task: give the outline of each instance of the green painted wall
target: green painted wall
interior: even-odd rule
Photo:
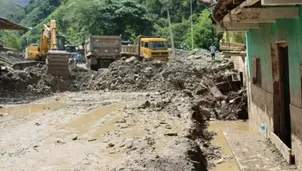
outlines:
[[[302,6],[299,6],[299,19],[277,19],[275,23],[271,24],[260,24],[260,29],[251,30],[246,33],[247,51],[247,67],[248,75],[251,76],[252,64],[251,60],[253,56],[260,58],[262,77],[262,88],[266,90],[272,89],[273,80],[272,71],[271,50],[271,44],[276,43],[276,41],[287,41],[289,49],[289,61],[290,85],[292,93],[296,96],[300,98],[301,88],[300,66],[302,63]]]

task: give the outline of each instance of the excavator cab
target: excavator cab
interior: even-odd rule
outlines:
[[[57,36],[57,49],[60,50],[65,50],[65,46],[67,41],[65,37],[66,36]]]

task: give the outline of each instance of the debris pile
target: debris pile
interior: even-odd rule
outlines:
[[[208,53],[203,50],[199,51],[188,52],[177,50],[178,56],[169,60],[168,62],[158,61],[149,61],[138,59],[134,57],[121,59],[112,63],[108,69],[102,69],[97,72],[84,69],[79,67],[70,69],[71,75],[70,80],[65,80],[45,74],[46,69],[45,66],[40,65],[29,67],[23,71],[17,71],[11,70],[0,73],[0,93],[5,97],[12,97],[19,93],[48,94],[60,91],[95,90],[120,91],[149,91],[172,92],[176,94],[180,91],[185,92],[200,103],[201,110],[206,118],[223,119],[244,119],[247,117],[246,104],[246,94],[244,90],[241,90],[240,81],[236,81],[232,80],[232,76],[237,71],[232,71],[233,63],[227,58],[218,57],[217,61],[211,61]]]
[[[75,86],[82,90],[96,90],[119,91],[158,91],[162,93],[171,92],[177,95],[180,91],[187,94],[194,100],[199,102],[200,109],[206,119],[223,119],[228,120],[247,119],[247,108],[246,94],[245,90],[241,88],[242,84],[240,80],[233,80],[232,76],[238,73],[232,69],[234,64],[228,59],[221,58],[215,62],[211,61],[208,54],[204,52],[192,52],[188,53],[181,52],[185,54],[179,56],[174,59],[170,59],[169,62],[139,60],[135,57],[129,58],[124,58],[111,64],[109,68],[105,70],[100,70],[99,72],[79,70],[73,70],[73,75],[75,78]],[[156,107],[163,107],[169,100],[164,98],[162,102],[155,104]],[[150,102],[144,104],[148,106]]]
[[[150,121],[155,122],[153,126],[164,130],[163,137],[168,137],[161,152],[154,151],[154,139],[150,136],[143,139],[137,137],[135,141],[131,140],[131,144],[121,144],[120,146],[129,157],[122,163],[105,170],[143,170],[147,168],[155,170],[205,170],[214,165],[216,161],[220,160],[220,153],[218,148],[211,145],[210,141],[214,133],[211,133],[206,130],[206,121],[211,120],[222,120],[247,119],[247,107],[246,92],[239,80],[234,80],[234,76],[237,72],[233,70],[233,62],[229,59],[218,56],[216,61],[212,61],[208,52],[201,50],[190,52],[178,50],[176,57],[171,59],[167,62],[159,61],[150,61],[138,59],[134,57],[121,59],[112,63],[108,69],[102,69],[98,71],[89,71],[80,67],[70,67],[70,80],[64,80],[46,74],[46,66],[39,65],[27,68],[23,71],[15,71],[10,69],[5,72],[0,72],[0,92],[4,97],[27,96],[23,93],[32,94],[38,94],[47,95],[53,92],[62,91],[76,91],[95,90],[136,92],[138,91],[149,92],[144,99],[148,99],[132,109],[127,109],[130,113],[117,123],[125,128],[130,125],[125,124],[127,117],[139,110],[144,116],[144,124]],[[178,132],[164,121],[171,121],[182,120],[183,127]],[[152,112],[161,113],[168,113],[164,119],[153,118]],[[108,148],[114,151],[118,149],[116,143],[108,142]],[[79,139],[76,135],[72,140],[75,141]],[[114,137],[122,137],[115,134]],[[147,128],[147,132],[151,131]]]
[[[49,75],[45,75],[45,66],[37,65],[38,66],[29,67],[22,71],[15,70],[9,69],[5,71],[0,71],[0,93],[2,98],[24,97],[27,95],[47,95],[53,92],[72,90],[72,86],[69,81],[63,80],[59,78]]]
[[[24,57],[22,53],[14,51],[1,51],[0,49],[0,63],[4,63],[6,65],[13,65],[15,63],[20,62],[24,60]]]

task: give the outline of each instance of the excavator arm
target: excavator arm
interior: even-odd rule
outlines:
[[[56,28],[56,24],[55,20],[51,20],[47,25],[45,24],[41,35],[39,48],[39,52],[40,56],[47,56],[48,51],[51,50],[56,50],[57,48],[57,41]]]
[[[15,64],[14,64],[13,68],[16,69],[21,69],[21,70],[29,66],[35,65],[38,63],[42,63],[47,65],[47,73],[52,75],[54,76],[58,76],[66,78],[69,76],[68,59],[70,55],[70,53],[65,50],[59,50],[58,45],[58,40],[56,32],[56,22],[55,20],[51,20],[48,24],[44,24],[43,27],[41,34],[40,41],[39,45],[31,45],[26,48],[26,53],[25,58],[33,61],[28,61]]]

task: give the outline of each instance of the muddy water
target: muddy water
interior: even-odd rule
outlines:
[[[228,128],[230,126],[234,126],[234,122],[232,121],[211,121],[213,122],[209,122],[209,128],[208,126],[209,131],[213,131],[217,133],[217,134],[213,139],[211,142],[213,145],[221,147],[222,154],[221,158],[226,158],[233,157],[233,159],[221,162],[214,168],[209,171],[239,171],[239,168],[235,160],[232,152],[223,134],[222,129]]]
[[[106,106],[102,106],[94,109],[78,118],[72,121],[69,125],[71,127],[75,130],[78,135],[80,135],[89,132],[91,129],[92,131],[92,126],[96,124],[96,122],[100,120],[103,117],[115,111],[121,110],[125,105],[126,104],[122,104],[118,103],[119,104],[114,104]],[[105,127],[102,127],[102,129],[105,129]],[[109,127],[108,132],[110,129]]]
[[[9,115],[20,116],[24,116],[32,114],[41,114],[45,113],[50,110],[54,110],[59,108],[63,106],[63,104],[61,103],[48,103],[46,104],[30,104],[18,105],[14,105],[4,106],[4,108],[0,109],[0,113],[4,113]]]

